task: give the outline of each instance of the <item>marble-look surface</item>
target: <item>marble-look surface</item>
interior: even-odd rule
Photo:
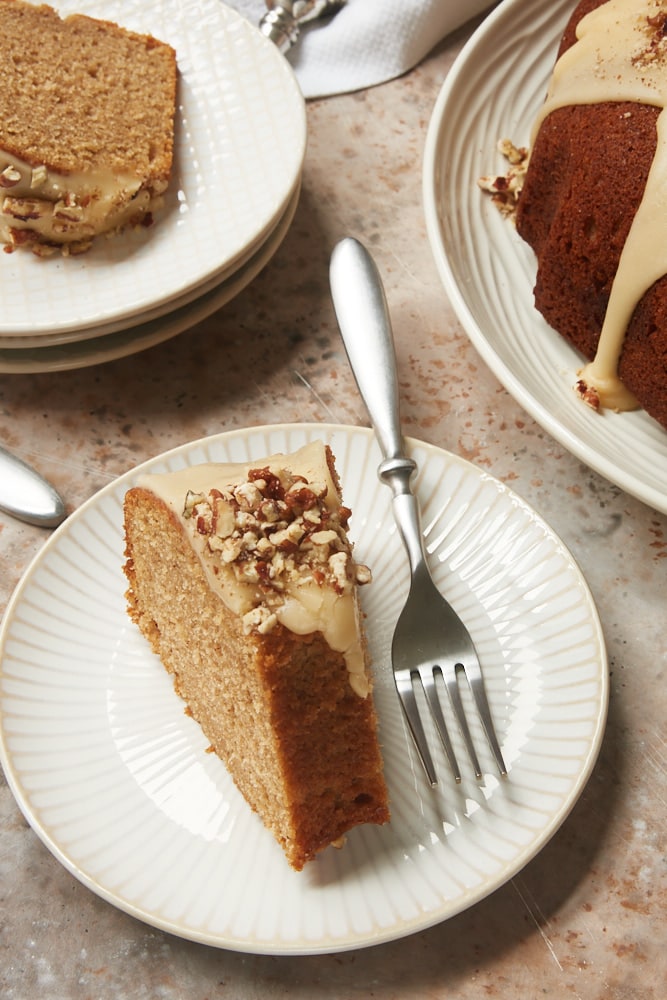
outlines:
[[[330,249],[342,235],[356,235],[370,247],[385,279],[397,343],[406,432],[458,453],[509,484],[546,518],[576,555],[597,601],[610,652],[611,711],[600,759],[580,800],[551,842],[525,869],[488,899],[447,922],[397,943],[339,955],[294,958],[258,957],[193,944],[152,929],[100,900],[61,867],[26,824],[3,780],[0,786],[0,994],[8,1000],[77,1000],[127,998],[270,1000],[286,996],[308,999],[371,997],[383,1000],[480,1000],[487,997],[604,1000],[663,1000],[667,981],[667,955],[664,944],[667,903],[667,697],[666,672],[667,520],[586,468],[537,426],[502,388],[471,347],[445,298],[427,244],[421,202],[421,163],[426,130],[437,92],[467,33],[461,31],[406,77],[366,92],[309,104],[309,142],[301,200],[291,229],[274,259],[242,295],[200,326],[158,347],[111,364],[58,374],[0,375],[0,441],[51,476],[73,510],[102,486],[140,461],[190,439],[243,425],[292,421],[368,423],[335,327],[326,274]],[[25,567],[49,533],[0,516],[0,605],[3,609]]]

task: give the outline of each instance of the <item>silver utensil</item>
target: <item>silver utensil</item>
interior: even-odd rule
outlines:
[[[21,459],[0,447],[0,509],[16,518],[25,522],[44,527],[55,527],[64,520],[66,513],[64,501],[54,487],[33,468]]]
[[[417,464],[406,454],[400,426],[399,401],[394,344],[385,295],[376,265],[360,242],[347,237],[335,246],[330,263],[330,282],[335,311],[353,373],[370,416],[384,458],[378,469],[379,478],[393,490],[392,511],[409,559],[411,580],[408,598],[397,622],[392,645],[392,664],[398,695],[416,748],[431,785],[437,785],[437,776],[420,713],[416,688],[421,687],[456,781],[462,778],[447,729],[438,688],[446,690],[477,778],[483,776],[466,718],[459,683],[467,678],[480,719],[501,775],[508,773],[495,733],[479,661],[469,631],[438,590],[430,574],[420,521],[419,503],[410,486]]]
[[[259,31],[272,40],[284,54],[297,42],[302,25],[334,14],[345,5],[346,0],[266,0],[267,12],[259,22]]]

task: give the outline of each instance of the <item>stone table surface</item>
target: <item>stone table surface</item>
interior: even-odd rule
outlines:
[[[406,433],[459,454],[512,487],[550,523],[577,558],[596,600],[608,647],[611,684],[609,719],[598,762],[579,800],[551,841],[527,866],[486,899],[449,920],[397,942],[336,954],[294,957],[245,954],[201,945],[164,933],[115,908],[84,887],[53,857],[24,820],[4,779],[0,784],[0,994],[8,1000],[118,998],[273,1000],[285,996],[309,1000],[366,997],[388,1000],[478,1000],[489,997],[603,1000],[663,1000],[667,981],[667,743],[666,627],[667,519],[591,471],[540,428],[504,389],[474,351],[445,296],[427,242],[421,196],[421,169],[426,131],[438,92],[469,31],[451,37],[408,75],[377,88],[307,104],[309,140],[297,213],[282,246],[255,281],[226,307],[184,334],[130,357],[74,371],[0,376],[0,441],[49,475],[73,511],[96,491],[143,460],[195,438],[247,425],[292,422],[368,424],[335,324],[328,288],[328,258],[334,243],[345,234],[359,237],[372,251],[385,280],[395,332]],[[17,582],[50,533],[0,515],[0,606],[3,610]]]

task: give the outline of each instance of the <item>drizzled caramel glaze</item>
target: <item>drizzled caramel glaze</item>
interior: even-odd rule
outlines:
[[[360,613],[354,580],[357,567],[347,540],[342,536],[334,548],[343,550],[334,560],[343,556],[344,578],[334,586],[318,562],[307,552],[308,540],[298,544],[305,549],[296,571],[282,570],[275,589],[267,589],[260,578],[239,571],[248,565],[246,552],[235,558],[227,558],[223,543],[211,545],[211,532],[202,530],[198,523],[196,494],[201,494],[201,500],[213,487],[221,498],[240,485],[253,489],[247,478],[252,469],[265,469],[283,483],[301,479],[305,486],[316,483],[323,496],[321,509],[335,512],[341,509],[341,495],[332,475],[322,441],[314,441],[288,456],[274,455],[253,463],[200,464],[170,473],[146,475],[139,478],[139,485],[151,491],[168,505],[179,520],[201,562],[211,587],[229,609],[239,616],[253,615],[253,610],[265,606],[268,600],[271,617],[298,635],[320,631],[331,648],[343,654],[352,688],[361,697],[368,696],[370,685],[361,638]],[[310,537],[317,543],[316,533]]]
[[[531,146],[541,124],[551,112],[560,107],[608,102],[636,102],[661,108],[657,124],[657,148],[640,205],[631,226],[614,279],[595,358],[580,373],[581,381],[596,393],[602,406],[620,410],[635,409],[638,404],[634,397],[622,384],[617,374],[625,333],[636,305],[653,283],[667,273],[667,116],[665,111],[667,92],[667,0],[609,0],[586,15],[576,26],[577,42],[562,54],[555,66],[545,103],[533,127]]]

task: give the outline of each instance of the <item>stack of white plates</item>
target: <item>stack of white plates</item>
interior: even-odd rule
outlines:
[[[165,203],[153,226],[98,240],[89,252],[78,257],[54,256],[44,259],[22,252],[0,256],[0,372],[32,372],[80,367],[120,357],[153,345],[187,329],[224,305],[253,279],[273,255],[287,232],[298,201],[306,139],[305,103],[290,67],[276,47],[248,22],[218,0],[165,0],[149,5],[140,0],[57,0],[53,5],[64,15],[76,12],[115,21],[129,29],[152,34],[175,47],[179,69],[174,168]]]

